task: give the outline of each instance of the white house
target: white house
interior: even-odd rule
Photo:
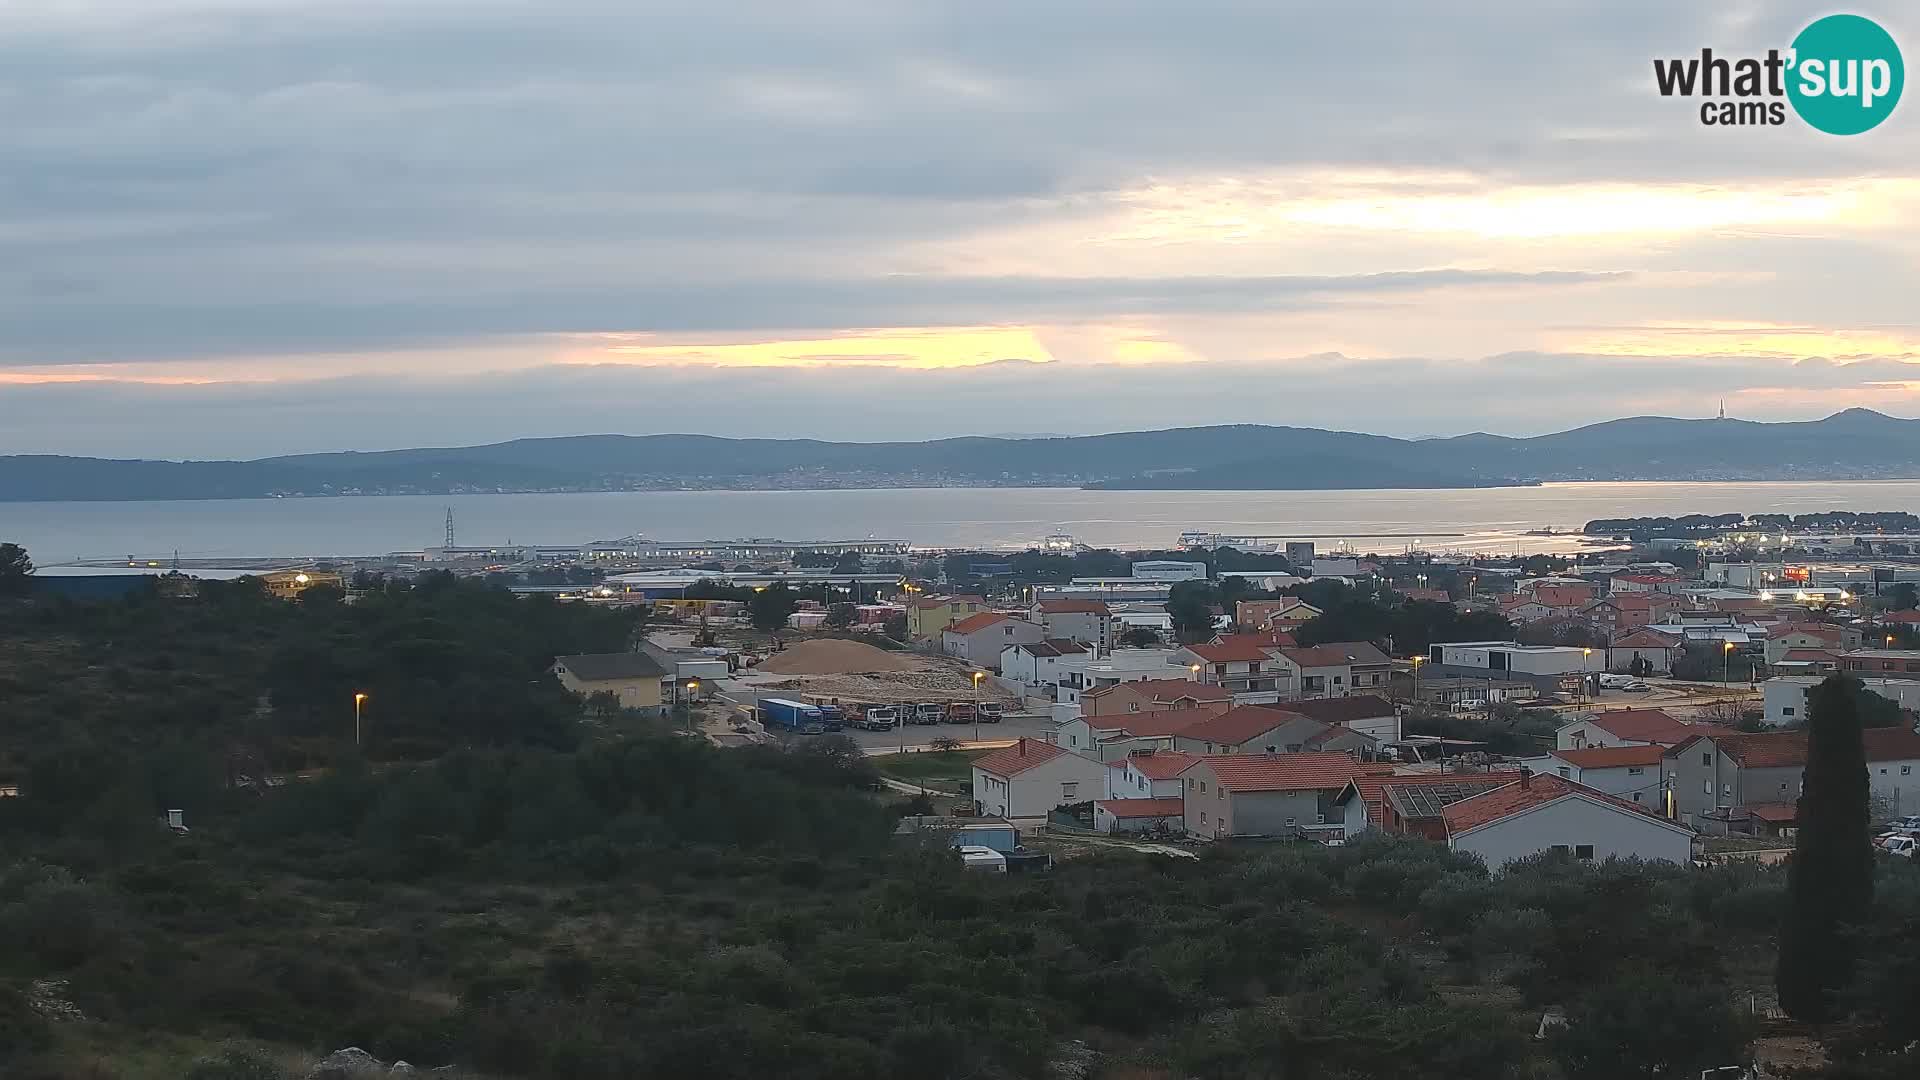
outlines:
[[[1556,750],[1572,750],[1599,747],[1644,746],[1650,745],[1674,746],[1697,734],[1709,732],[1716,729],[1683,723],[1660,709],[1623,709],[1596,713],[1570,720],[1556,729]]]
[[[1034,607],[1032,617],[1044,627],[1046,640],[1067,639],[1094,647],[1101,652],[1110,651],[1112,644],[1114,619],[1107,604],[1097,600],[1060,599],[1039,601]]]
[[[1563,646],[1528,646],[1513,642],[1486,641],[1478,642],[1434,644],[1430,650],[1430,660],[1436,664],[1533,675],[1556,675],[1604,671],[1607,661],[1606,650]]]
[[[1806,719],[1806,700],[1809,689],[1824,680],[1819,676],[1777,676],[1763,681],[1764,722],[1770,727],[1800,726]],[[1865,678],[1860,681],[1866,689],[1897,704],[1904,709],[1920,709],[1920,680]]]
[[[1520,764],[1535,774],[1554,775],[1652,809],[1660,807],[1666,748],[1656,744],[1646,744],[1567,750],[1554,750],[1540,757],[1524,760]]]
[[[1130,753],[1126,757],[1108,762],[1107,799],[1136,799],[1180,796],[1183,790],[1180,774],[1197,759],[1197,755],[1169,750],[1149,750]]]
[[[1175,666],[1176,649],[1117,649],[1097,659],[1090,658],[1084,670],[1076,674],[1070,672],[1060,684],[1059,702],[1076,703],[1089,692],[1124,683],[1176,679],[1189,679],[1192,673],[1186,668]]]
[[[1447,806],[1443,811],[1448,845],[1454,850],[1479,855],[1492,870],[1545,851],[1560,852],[1582,861],[1632,858],[1689,865],[1694,834],[1691,830],[1642,810],[1634,804],[1555,775],[1523,775],[1519,780]]]
[[[1043,628],[1037,624],[997,613],[983,612],[963,619],[946,627],[941,634],[943,652],[977,666],[997,670],[1003,650],[1009,645],[1040,642],[1045,636]]]
[[[1011,818],[1043,817],[1058,805],[1096,800],[1106,793],[1107,766],[1102,762],[1056,745],[1022,737],[1017,742],[974,761],[972,795],[982,814]]]
[[[1132,713],[1077,716],[1062,722],[1053,733],[1052,740],[1055,744],[1106,762],[1117,762],[1132,754],[1151,751],[1173,751],[1182,732],[1220,714],[1221,710],[1212,704],[1196,707],[1153,710]]]
[[[1002,649],[999,666],[1002,679],[1027,688],[1049,701],[1058,700],[1058,688],[1069,672],[1076,673],[1083,672],[1091,657],[1089,650],[1074,640],[1052,639],[1039,642],[1013,644]]]

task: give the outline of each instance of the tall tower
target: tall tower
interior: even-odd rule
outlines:
[[[444,533],[444,546],[451,549],[455,544],[455,537],[454,516],[451,507],[447,507],[445,512]]]
[[[1719,401],[1718,418],[1720,420],[1726,420],[1726,415],[1724,405],[1724,398]]]

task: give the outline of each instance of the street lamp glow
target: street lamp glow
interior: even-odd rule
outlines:
[[[298,573],[295,577],[295,583],[303,585],[309,583],[310,579],[308,575],[304,573]]]

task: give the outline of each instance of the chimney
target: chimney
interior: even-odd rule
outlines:
[[[1532,775],[1531,769],[1521,768],[1520,773],[1519,785],[1524,790],[1530,790],[1530,783]]]
[[[1024,758],[1026,754],[1027,739],[1023,737],[1018,740],[1018,752],[1019,756]]]

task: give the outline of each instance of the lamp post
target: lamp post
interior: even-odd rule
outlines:
[[[1421,700],[1420,693],[1420,665],[1427,657],[1416,655],[1410,658],[1413,670],[1413,701],[1416,708],[1420,705]]]
[[[980,740],[979,725],[980,721],[979,712],[979,689],[981,680],[985,677],[985,672],[975,671],[971,675],[973,688],[973,714],[974,742],[978,744]]]
[[[1589,684],[1591,679],[1590,670],[1591,647],[1584,647],[1583,651],[1582,688],[1582,696],[1591,699],[1592,693]]]
[[[1731,655],[1735,647],[1734,642],[1728,641],[1723,643],[1723,683],[1730,683],[1730,663]]]
[[[361,721],[363,704],[368,700],[369,695],[364,692],[355,692],[353,696],[355,745],[360,747],[362,740],[362,725]]]

